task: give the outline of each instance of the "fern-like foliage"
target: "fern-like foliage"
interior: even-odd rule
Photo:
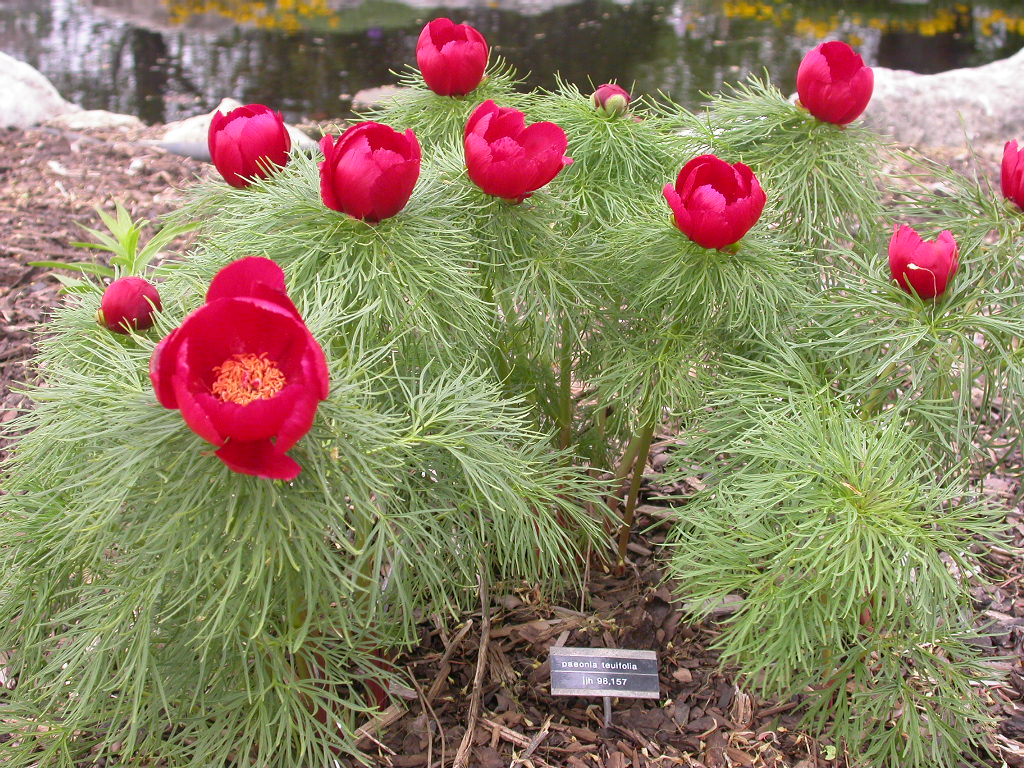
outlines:
[[[87,756],[119,754],[198,766],[255,760],[267,766],[324,765],[339,754],[356,754],[354,731],[376,704],[373,692],[398,675],[384,660],[416,639],[416,623],[427,614],[455,615],[475,598],[476,581],[526,580],[556,590],[567,585],[585,550],[597,542],[601,529],[582,507],[597,500],[590,482],[548,447],[547,438],[531,429],[520,405],[499,397],[496,385],[476,372],[425,364],[413,375],[390,362],[385,349],[371,356],[340,341],[339,314],[311,307],[322,284],[300,293],[310,331],[331,351],[331,391],[311,430],[291,452],[304,468],[297,480],[281,483],[232,473],[179,416],[157,404],[146,373],[156,338],[202,300],[190,268],[168,273],[159,328],[153,335],[114,336],[91,321],[100,293],[83,294],[55,317],[37,360],[46,385],[29,390],[37,406],[11,427],[24,433],[5,467],[5,492],[0,507],[0,647],[15,651],[9,666],[20,682],[5,706],[5,717],[21,724],[5,749],[6,764],[72,766]]]
[[[999,529],[996,512],[969,495],[955,476],[943,475],[907,425],[897,417],[864,419],[818,383],[812,371],[788,370],[797,380],[787,389],[780,386],[778,369],[769,366],[748,368],[720,389],[681,458],[688,473],[698,465],[714,480],[680,509],[668,567],[693,613],[703,617],[730,595],[743,595],[737,611],[728,617],[719,643],[726,663],[737,663],[751,683],[774,695],[804,697],[806,722],[844,745],[857,765],[958,765],[964,749],[981,743],[988,718],[981,700],[968,695],[971,680],[985,669],[962,627],[971,610],[962,579],[979,572],[972,541],[991,539]]]

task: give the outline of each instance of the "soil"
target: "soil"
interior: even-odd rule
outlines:
[[[460,751],[465,764],[485,768],[514,765],[619,768],[627,766],[737,766],[807,768],[846,765],[844,757],[797,728],[796,702],[764,701],[738,683],[731,670],[720,668],[713,646],[717,631],[714,619],[698,626],[687,623],[651,553],[665,534],[662,509],[645,502],[630,546],[628,567],[622,577],[595,566],[585,586],[586,597],[554,603],[530,589],[487,597],[480,611],[453,627],[423,623],[421,646],[400,662],[414,678],[414,688],[380,716],[361,744],[377,765],[401,767],[450,765]],[[1,132],[0,175],[0,425],[29,404],[16,384],[29,379],[33,339],[60,298],[60,284],[51,271],[30,266],[36,260],[81,261],[101,256],[70,244],[85,237],[80,225],[97,227],[96,205],[112,211],[114,200],[123,203],[134,217],[153,220],[177,206],[192,178],[210,172],[203,163],[167,153],[145,143],[162,135],[158,127],[78,134],[52,129]],[[1006,506],[1013,541],[987,554],[986,569],[991,585],[975,589],[976,606],[985,620],[995,668],[1003,675],[983,691],[999,724],[990,741],[992,755],[979,757],[979,765],[1024,767],[1024,667],[1021,662],[1024,643],[1024,568],[1015,549],[1024,543],[1024,517],[1019,501],[1019,473],[1012,478],[990,478],[986,489]],[[548,653],[553,645],[650,649],[659,652],[661,699],[615,700],[610,724],[606,727],[601,699],[550,696]],[[650,453],[646,494],[654,488],[666,440]],[[966,152],[952,150],[942,160],[961,167],[971,161]],[[1001,147],[982,152],[990,173]]]
[[[0,425],[12,420],[28,401],[14,386],[27,378],[26,366],[32,356],[32,337],[44,321],[48,311],[60,302],[60,283],[53,271],[29,266],[34,261],[99,261],[102,252],[76,247],[71,243],[92,239],[81,227],[103,228],[95,210],[98,205],[112,214],[115,201],[123,204],[134,217],[153,221],[177,206],[187,182],[205,169],[202,163],[167,153],[144,142],[160,139],[164,131],[161,126],[127,130],[91,131],[87,134],[44,128],[23,131],[0,129],[0,339]],[[5,444],[0,437],[0,455]]]

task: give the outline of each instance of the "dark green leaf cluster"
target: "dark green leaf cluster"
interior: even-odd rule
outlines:
[[[751,78],[713,97],[709,107],[708,123],[712,126],[714,152],[732,162],[742,161],[754,170],[770,198],[774,200],[780,213],[779,220],[804,247],[830,247],[831,243],[855,236],[861,228],[880,222],[885,215],[880,201],[882,145],[878,137],[859,125],[837,126],[817,120],[804,109],[784,98],[781,92],[766,80]]]
[[[974,647],[965,643],[970,607],[964,581],[979,570],[971,542],[991,539],[999,529],[993,512],[935,465],[910,427],[893,414],[867,420],[820,385],[813,372],[793,365],[785,371],[794,383],[783,387],[777,361],[748,367],[710,397],[708,412],[678,458],[688,474],[702,468],[711,480],[705,490],[687,500],[673,533],[670,569],[695,615],[708,615],[731,595],[743,598],[727,620],[720,643],[725,663],[737,663],[751,682],[774,696],[802,697],[808,725],[826,731],[867,765],[957,765],[965,745],[980,744],[987,719],[984,703],[971,693],[971,681],[985,673]]]

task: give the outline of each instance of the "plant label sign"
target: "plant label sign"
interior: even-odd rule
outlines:
[[[650,651],[598,648],[578,648],[556,647],[550,649],[551,695],[593,696],[637,698],[659,698],[660,694],[656,651]]]

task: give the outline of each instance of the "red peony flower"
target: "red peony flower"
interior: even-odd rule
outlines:
[[[922,298],[929,299],[940,295],[946,290],[948,282],[956,273],[959,265],[958,246],[949,230],[942,231],[934,241],[924,241],[914,229],[906,225],[898,225],[894,230],[888,249],[891,276],[906,293],[915,293]]]
[[[666,184],[662,192],[673,212],[675,225],[694,242],[706,248],[721,249],[740,240],[759,219],[766,201],[766,196],[752,170],[741,162],[731,165],[714,155],[702,155],[691,160],[680,170],[675,185]]]
[[[616,84],[601,84],[591,96],[591,102],[596,111],[601,115],[610,117],[619,116],[626,112],[631,101],[630,93]]]
[[[840,41],[831,41],[820,44],[806,54],[798,69],[797,78],[797,91],[800,102],[812,115],[822,121],[842,125],[848,124],[863,113],[871,98],[874,82],[872,69],[864,64],[863,59],[847,43]]]
[[[254,177],[266,178],[275,166],[282,167],[288,162],[291,140],[280,113],[260,104],[250,104],[230,111],[226,115],[218,112],[213,115],[208,134],[208,143],[212,162],[228,184],[240,188],[250,185]]]
[[[417,64],[428,87],[434,92],[443,96],[458,96],[467,94],[478,86],[486,69],[489,53],[487,42],[480,32],[468,24],[454,24],[449,18],[437,18],[425,25],[417,41],[416,50]]]
[[[551,181],[572,159],[566,156],[567,141],[564,131],[556,124],[549,122],[538,122],[526,127],[524,114],[516,109],[498,107],[492,100],[487,100],[477,107],[468,119],[464,132],[464,148],[468,174],[471,180],[487,194],[520,202]]]
[[[1001,186],[1004,197],[1014,202],[1019,208],[1024,209],[1024,149],[1019,149],[1016,139],[1005,143],[1001,167]]]
[[[386,125],[374,122],[363,122],[350,127],[334,142],[331,136],[324,136],[320,145],[325,157],[320,164],[321,197],[327,207],[370,222],[376,222],[395,215],[405,206],[419,177],[421,161],[421,150],[413,130],[407,130],[403,135]]]
[[[286,453],[311,427],[318,403],[328,395],[328,374],[324,353],[303,322],[285,290],[284,275],[277,263],[265,258],[247,257],[226,266],[213,278],[204,303],[157,345],[150,362],[150,376],[158,401],[166,408],[179,409],[191,430],[219,448],[215,454],[234,472],[290,481],[302,470]]]
[[[146,330],[154,324],[154,313],[161,310],[160,296],[155,286],[141,277],[130,276],[120,278],[112,282],[103,293],[98,320],[111,331],[128,334],[130,330]]]

